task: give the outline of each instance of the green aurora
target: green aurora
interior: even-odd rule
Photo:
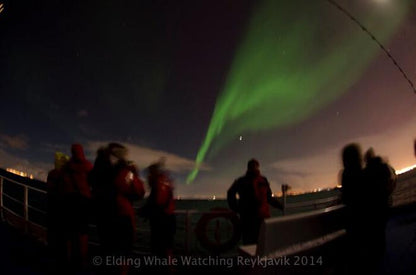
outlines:
[[[192,183],[198,174],[199,168],[208,155],[212,157],[230,141],[245,133],[260,131],[293,125],[306,119],[339,97],[358,81],[370,63],[381,51],[377,44],[351,20],[326,1],[285,1],[265,0],[255,8],[246,33],[236,52],[223,88],[218,97],[205,137],[197,154],[195,169],[188,175],[187,184]],[[376,6],[350,11],[365,26],[383,43],[389,40],[404,18],[410,1],[394,2],[394,11],[381,10]]]

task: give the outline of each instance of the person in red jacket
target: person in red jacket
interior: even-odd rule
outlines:
[[[113,225],[111,226],[112,244],[112,255],[125,256],[131,255],[136,236],[136,225],[135,212],[133,206],[133,201],[143,198],[145,193],[143,181],[140,179],[138,169],[132,162],[127,160],[127,148],[120,144],[116,143],[110,143],[108,146],[109,156],[109,160],[112,166],[113,179],[112,177],[114,196],[114,217],[112,217]],[[127,274],[129,269],[127,265],[121,265],[118,270],[119,274]]]
[[[256,159],[252,159],[248,162],[246,175],[237,179],[228,190],[227,195],[227,199],[229,206],[233,211],[238,212],[240,216],[242,236],[243,244],[252,244],[257,243],[258,236],[261,224],[265,218],[270,218],[270,213],[269,204],[276,208],[283,209],[283,206],[272,194],[268,180],[260,174],[259,163]],[[237,200],[237,193],[239,198]]]
[[[89,181],[92,187],[92,190],[97,227],[100,243],[102,256],[105,257],[110,255],[117,256],[127,256],[131,253],[135,241],[136,229],[135,212],[133,206],[134,201],[143,198],[145,192],[143,183],[139,176],[138,168],[132,162],[127,160],[128,151],[126,147],[118,143],[111,143],[106,146],[102,147],[97,151],[97,155],[93,169],[89,175]],[[128,266],[120,266],[111,272],[125,274],[128,272]],[[108,267],[105,269],[114,269]]]
[[[72,144],[71,149],[72,157],[65,166],[63,172],[63,197],[62,202],[63,206],[63,216],[65,233],[65,237],[67,245],[67,264],[76,269],[83,269],[87,266],[88,254],[88,235],[89,213],[89,207],[91,195],[90,189],[87,178],[89,173],[92,169],[92,165],[85,157],[82,145],[78,144]]]
[[[116,206],[116,222],[118,230],[118,236],[114,237],[119,240],[118,254],[119,253],[123,255],[130,253],[135,240],[136,229],[135,212],[133,206],[133,201],[143,198],[145,193],[143,181],[139,177],[138,169],[133,163],[127,160],[127,148],[119,144],[114,143],[110,145],[110,160],[113,164],[114,174],[115,200]]]

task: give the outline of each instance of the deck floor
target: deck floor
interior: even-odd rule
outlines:
[[[416,274],[416,205],[404,208],[395,210],[390,219],[386,229],[387,246],[383,269],[379,274],[392,275],[412,275]],[[0,222],[0,274],[52,274],[56,273],[51,269],[52,261],[48,254],[47,248],[29,237],[22,234],[13,228],[6,224]],[[200,275],[215,272],[218,268],[210,269],[193,267],[191,271]],[[131,274],[140,274],[147,273],[146,270],[131,268]],[[100,274],[97,268],[92,267],[91,271],[83,274]],[[233,268],[227,269],[228,273],[239,273],[240,269]],[[183,274],[185,270],[178,269],[176,274]],[[326,270],[324,274],[336,274]],[[306,268],[305,272],[310,273]]]

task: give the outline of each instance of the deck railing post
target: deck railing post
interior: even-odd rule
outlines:
[[[28,197],[28,187],[26,186],[24,186],[24,200],[23,204],[24,210],[25,230],[26,234],[28,231],[29,213]]]

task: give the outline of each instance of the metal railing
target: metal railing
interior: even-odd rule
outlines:
[[[30,197],[32,192],[47,195],[47,191],[24,184],[5,176],[0,175],[0,195],[1,219],[10,221],[17,218],[17,223],[23,224],[24,233],[33,234],[31,231],[37,231],[36,236],[46,243],[47,228],[43,225],[36,222],[31,218],[31,211],[35,211],[41,215],[46,216],[46,211],[30,204],[31,199]],[[182,216],[183,223],[178,225],[184,228],[183,244],[183,249],[187,252],[192,251],[192,241],[195,237],[195,227],[197,218],[209,213],[216,213],[220,214],[225,212],[230,213],[230,210],[218,211],[202,211],[195,209],[177,210],[174,213],[178,216]],[[285,210],[282,214],[292,213],[307,211],[336,205],[340,203],[340,196],[333,196],[331,197],[307,201],[287,203],[285,197],[282,202],[285,202]],[[411,177],[409,182],[409,176],[399,177],[398,184],[399,187],[402,177],[406,183],[406,188],[402,186],[397,188],[392,198],[399,198],[407,203],[412,202],[416,202],[416,177]],[[4,184],[7,182],[23,188],[23,198],[22,200],[4,192]],[[4,205],[5,199],[9,200],[17,205],[21,205],[22,214]],[[401,204],[396,202],[394,205]],[[94,228],[95,225],[90,226]]]
[[[29,225],[33,225],[38,227],[41,229],[46,231],[46,227],[42,225],[36,223],[30,220],[29,213],[29,209],[33,210],[43,215],[46,215],[46,211],[40,209],[34,206],[29,204],[29,190],[43,194],[47,195],[47,192],[38,188],[32,187],[21,183],[17,181],[10,178],[4,176],[0,176],[0,197],[1,217],[3,221],[5,219],[5,215],[4,211],[21,218],[24,220],[25,226],[24,230],[28,233]],[[23,199],[22,201],[4,192],[4,185],[5,181],[12,183],[23,188]],[[4,197],[11,201],[22,206],[23,215],[17,213],[11,209],[5,206],[4,201]]]
[[[46,242],[47,229],[45,225],[40,224],[33,221],[30,212],[35,211],[41,215],[46,216],[46,211],[34,206],[30,204],[31,199],[30,195],[33,191],[47,196],[47,192],[38,188],[32,187],[5,176],[0,175],[0,196],[1,216],[3,220],[10,220],[10,215],[12,215],[23,222],[24,228],[24,232],[31,234],[30,229],[37,226],[37,237],[43,241]],[[186,210],[176,210],[175,215],[182,217],[183,223],[178,225],[182,228],[184,228],[184,232],[182,245],[185,252],[187,253],[193,249],[192,244],[195,243],[195,227],[198,219],[206,214],[217,214],[232,213],[230,210],[202,211],[195,209],[190,209]],[[292,203],[286,203],[285,210],[294,210],[309,207],[316,209],[324,206],[331,205],[339,200],[339,196],[335,196],[333,197],[306,202]],[[23,199],[21,200],[18,198],[4,192],[4,183],[7,182],[20,187],[23,188]],[[16,209],[12,209],[4,204],[5,199],[15,203],[17,205],[21,206],[22,213],[18,214]],[[146,248],[138,244],[135,248],[147,250]],[[95,230],[95,225],[91,224],[90,229]],[[96,241],[90,241],[94,244],[98,244]]]
[[[341,199],[339,195],[335,195],[337,196],[332,196],[327,198],[312,200],[313,201],[308,201],[293,203],[286,203],[285,208],[286,209],[297,209],[302,208],[313,207],[313,209],[317,209],[322,207],[324,204],[327,208],[327,206],[331,206],[339,204]]]

